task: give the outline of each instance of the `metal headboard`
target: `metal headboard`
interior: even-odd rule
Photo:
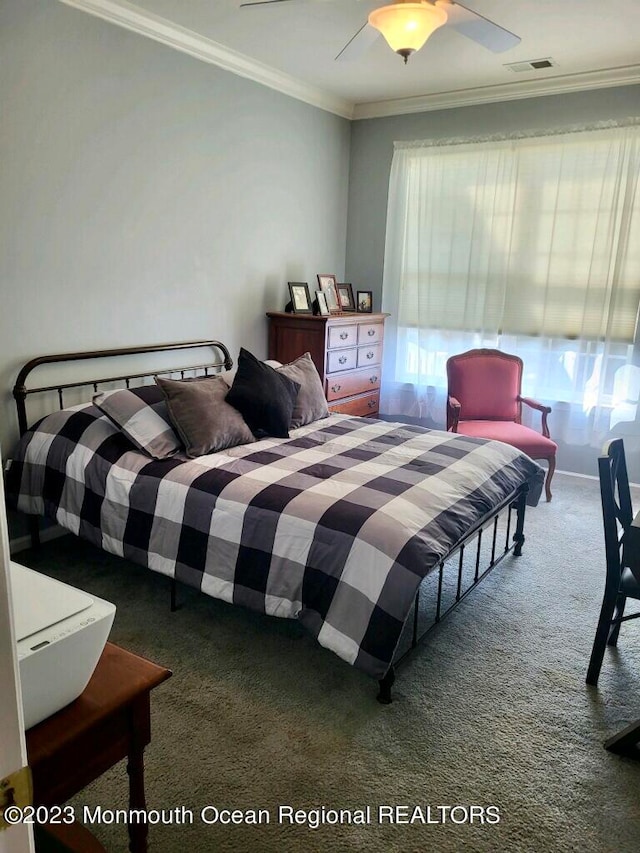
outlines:
[[[13,390],[13,395],[16,402],[20,435],[24,434],[28,427],[26,404],[27,396],[40,393],[56,391],[58,395],[60,408],[64,408],[64,392],[72,388],[93,387],[94,391],[98,391],[98,385],[123,381],[128,388],[133,380],[140,380],[160,374],[174,374],[179,373],[184,377],[185,372],[202,371],[206,376],[211,371],[232,369],[233,361],[226,346],[217,340],[197,340],[177,343],[161,344],[123,348],[47,355],[36,357],[25,364],[19,371]],[[96,377],[77,381],[30,388],[25,387],[27,376],[37,367],[48,364],[99,359],[202,348],[207,347],[219,351],[218,359],[207,363],[169,368],[162,368],[144,372],[134,372],[124,375]]]

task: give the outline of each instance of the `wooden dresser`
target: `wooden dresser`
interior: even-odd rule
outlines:
[[[322,380],[330,411],[360,416],[376,416],[379,408],[384,328],[386,314],[347,313],[327,316],[278,312],[266,312],[269,319],[269,358],[288,364],[308,350]]]

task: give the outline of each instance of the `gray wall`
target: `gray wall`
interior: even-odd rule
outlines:
[[[388,188],[394,141],[453,138],[506,133],[532,129],[552,129],[574,124],[620,119],[638,115],[640,108],[640,86],[628,86],[566,95],[551,96],[387,118],[358,121],[353,124],[348,215],[346,278],[359,288],[374,290],[374,308],[379,309],[381,302]]]
[[[0,70],[2,106],[0,139],[0,441],[5,457],[17,436],[10,390],[20,365],[35,354],[214,336],[226,341],[235,357],[240,344],[266,355],[265,310],[284,307],[287,280],[314,280],[317,271],[332,271],[361,288],[373,288],[376,308],[380,306],[388,181],[394,140],[474,135],[621,118],[638,112],[640,87],[635,86],[351,123],[51,0],[0,3]]]
[[[5,458],[18,432],[10,392],[20,364],[37,354],[219,336],[229,346],[235,359],[240,344],[266,357],[266,310],[284,308],[287,280],[313,281],[317,272],[344,273],[350,134],[351,123],[51,0],[16,0],[0,4],[0,70],[2,106],[0,140],[0,441]]]

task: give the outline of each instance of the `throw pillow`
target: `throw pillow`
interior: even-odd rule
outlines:
[[[230,388],[220,376],[184,380],[175,380],[156,377],[156,381],[165,396],[171,420],[184,443],[187,455],[192,458],[242,444],[254,442],[254,436],[239,412],[225,401]]]
[[[228,403],[238,409],[254,434],[262,433],[276,437],[288,438],[292,414],[299,388],[299,384],[258,359],[242,347],[238,359],[238,369],[227,398]]]
[[[153,394],[144,393],[150,390],[155,390],[152,386],[135,390],[125,389],[96,393],[93,398],[94,405],[102,411],[138,449],[156,459],[165,459],[175,454],[182,446],[171,424],[166,404],[162,399],[155,402],[147,402],[141,397],[146,396],[149,400],[153,400]]]
[[[298,383],[300,387],[293,411],[290,427],[294,428],[302,426],[324,417],[328,417],[329,412],[320,377],[309,352],[290,363],[276,368],[279,373],[287,376],[294,381]]]

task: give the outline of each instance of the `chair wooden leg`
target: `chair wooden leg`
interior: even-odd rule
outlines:
[[[626,596],[620,593],[617,598],[613,616],[614,619],[621,619],[624,614],[624,612],[626,601]],[[618,620],[611,628],[608,636],[607,645],[616,647],[621,624]]]
[[[598,680],[609,635],[611,621],[616,604],[617,597],[606,593],[602,605],[593,645],[586,678],[586,683],[593,686],[597,685]]]
[[[607,750],[619,755],[637,760],[640,760],[640,719],[632,723],[616,735],[607,740],[604,745]]]
[[[546,499],[548,503],[552,500],[551,485],[551,481],[555,470],[556,464],[556,459],[555,455],[549,458],[548,463],[548,471],[545,482],[545,487]]]

